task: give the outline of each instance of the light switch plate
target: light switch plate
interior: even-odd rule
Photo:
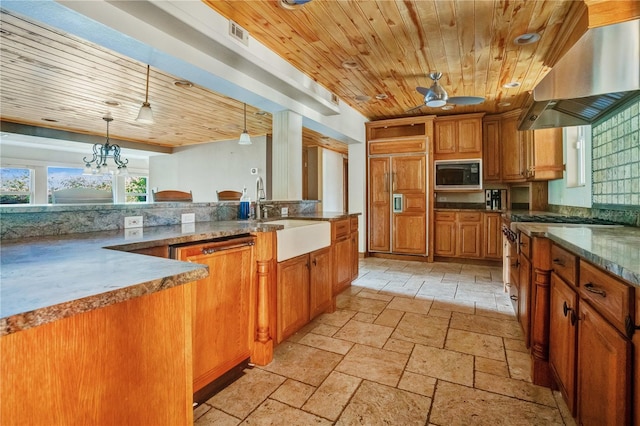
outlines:
[[[132,228],[138,228],[143,227],[143,216],[131,216],[129,217],[125,217],[124,220],[124,227],[125,229]]]
[[[288,207],[282,207],[281,210],[281,216],[288,216]]]

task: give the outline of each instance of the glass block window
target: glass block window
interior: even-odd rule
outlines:
[[[592,129],[592,142],[593,146],[592,161],[592,190],[594,207],[614,208],[617,206],[626,208],[632,206],[640,209],[640,95],[633,102],[607,119],[594,125]]]

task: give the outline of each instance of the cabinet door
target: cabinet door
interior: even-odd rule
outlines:
[[[517,117],[509,117],[504,119],[501,124],[501,136],[500,140],[502,147],[501,164],[502,180],[510,182],[525,180],[524,171],[526,159],[523,150],[524,150],[521,132],[517,130],[518,121]]]
[[[435,122],[435,140],[434,153],[435,155],[442,154],[456,154],[456,142],[458,138],[458,129],[457,122],[454,120]]]
[[[481,223],[467,222],[469,223],[458,223],[458,238],[456,246],[456,254],[460,257],[480,257],[481,247],[481,242],[480,238],[481,234]]]
[[[393,239],[393,253],[418,254],[426,254],[426,222],[424,213],[412,214],[414,213],[406,213],[402,214],[394,214]]]
[[[475,156],[480,157],[482,154],[482,122],[480,118],[469,118],[467,119],[462,119],[458,121],[458,135],[457,152],[463,154],[469,154],[469,156]]]
[[[333,295],[337,295],[342,291],[350,284],[352,271],[351,270],[352,266],[351,261],[351,241],[350,234],[335,241],[333,246],[334,258],[334,276],[335,274],[334,282]]]
[[[437,220],[436,218],[435,226],[434,254],[440,256],[455,256],[456,226],[455,221],[443,220]]]
[[[239,248],[225,250],[210,254],[187,254],[177,256],[182,260],[206,264],[211,272],[210,276],[195,282],[193,320],[193,368],[194,392],[202,388],[250,356],[250,341],[254,337],[250,319],[253,311],[252,304],[252,247],[247,246]]]
[[[369,251],[376,251],[389,252],[391,248],[390,240],[391,218],[391,191],[390,184],[391,180],[390,157],[384,157],[382,158],[369,158],[369,192],[370,202],[369,245]]]
[[[483,235],[483,257],[491,259],[502,259],[502,245],[501,222],[501,218],[499,213],[484,213],[484,223],[482,237]]]
[[[576,292],[556,274],[552,272],[550,288],[550,320],[549,343],[549,364],[571,413],[575,416],[575,396],[576,372],[577,316],[578,297]]]
[[[631,343],[626,339],[587,303],[581,301],[579,308],[579,316],[580,320],[578,343],[578,392],[577,399],[579,424],[586,426],[595,425],[625,425],[630,423],[631,351]]]
[[[277,272],[278,281],[277,286],[277,339],[278,343],[282,341],[294,333],[309,321],[309,254],[300,256],[278,263]]]
[[[351,235],[351,281],[355,280],[358,276],[359,272],[359,245],[358,232],[354,231]]]
[[[501,180],[501,156],[500,133],[500,121],[496,119],[497,120],[485,120],[483,127],[483,177],[485,182],[497,182]]]
[[[310,319],[314,318],[318,315],[330,309],[332,305],[333,291],[333,279],[332,256],[331,247],[327,247],[313,252],[309,254],[310,262],[309,291],[309,309]]]
[[[392,157],[392,192],[405,194],[410,193],[424,194],[426,186],[426,157],[423,155],[415,156],[400,156]]]
[[[527,178],[530,180],[545,180],[562,179],[564,167],[563,163],[562,128],[552,128],[536,130],[530,133],[527,138]]]
[[[518,310],[519,318],[524,334],[526,347],[530,347],[531,341],[531,308],[531,264],[528,258],[520,254],[519,259],[520,264],[518,270],[519,275],[518,284],[519,288],[518,303]]]

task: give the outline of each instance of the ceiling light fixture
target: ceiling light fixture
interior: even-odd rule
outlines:
[[[517,45],[526,45],[535,43],[540,40],[541,36],[537,33],[526,33],[519,36],[514,39],[514,43]]]
[[[279,0],[279,5],[283,8],[289,10],[295,10],[303,6],[307,3],[311,1],[312,0]]]
[[[447,110],[451,110],[454,109],[454,105],[446,105],[441,108],[441,109],[447,111]]]
[[[145,96],[145,100],[141,107],[136,121],[145,124],[153,124],[154,122],[152,110],[149,102],[148,101],[149,83],[150,67],[151,66],[147,65],[146,88]]]
[[[442,77],[442,73],[439,72],[429,73],[429,76],[434,82],[432,86],[428,90],[425,96],[424,100],[426,106],[431,107],[442,107],[445,105],[448,98],[448,95],[446,91],[443,87],[439,85],[438,80]]]
[[[120,148],[118,144],[109,144],[109,123],[114,119],[108,112],[102,119],[107,122],[106,141],[103,145],[97,143],[93,145],[93,155],[90,160],[85,157],[84,156],[85,168],[82,175],[90,175],[109,174],[111,171],[107,163],[107,158],[112,158],[117,168],[114,174],[126,176],[128,175],[127,165],[128,161],[127,159],[122,160],[120,157]]]
[[[341,63],[341,64],[343,68],[348,69],[357,69],[359,65],[355,60],[346,60]]]
[[[193,87],[193,83],[189,82],[191,81],[183,80],[176,80],[178,81],[174,81],[174,85],[181,88],[191,88]]]
[[[507,83],[502,86],[505,88],[516,88],[520,86],[521,84],[521,83],[516,81],[512,81],[512,82]]]
[[[374,97],[378,100],[384,100],[388,99],[388,95],[384,93],[379,93],[381,94],[378,94]]]
[[[240,136],[238,143],[240,145],[251,145],[252,143],[250,137],[250,136],[247,130],[246,119],[246,102],[244,105],[244,129]]]

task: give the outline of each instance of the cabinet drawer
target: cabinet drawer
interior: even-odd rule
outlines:
[[[425,136],[420,138],[390,141],[370,142],[369,145],[369,155],[388,154],[410,153],[419,152],[425,152],[427,145]]]
[[[608,320],[621,332],[626,335],[625,328],[625,319],[631,315],[633,310],[633,304],[634,290],[632,286],[621,281],[609,275],[605,272],[580,259],[580,295],[582,299],[588,300],[597,311]]]
[[[332,223],[332,239],[335,240],[343,238],[350,234],[350,219],[341,219],[343,220],[336,221]]]
[[[350,228],[351,232],[356,232],[358,229],[358,217],[354,217],[356,216],[350,218]]]
[[[521,232],[519,234],[519,241],[520,253],[521,253],[529,259],[531,259],[531,238],[525,234]]]
[[[559,247],[554,244],[551,249],[552,267],[554,272],[564,279],[568,283],[576,287],[577,284],[577,272],[578,258],[574,255],[560,247]]]
[[[461,222],[481,222],[482,217],[480,212],[459,212],[458,215],[458,221]]]
[[[436,213],[435,211],[435,220],[438,221],[455,221],[455,212],[441,212],[437,211]]]

